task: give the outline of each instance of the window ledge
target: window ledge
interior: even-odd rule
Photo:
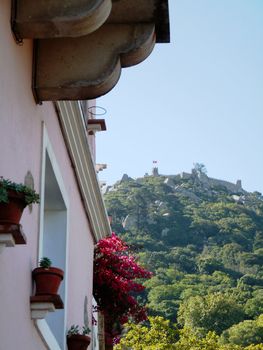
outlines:
[[[43,302],[33,302],[35,303],[31,303],[31,319],[44,319],[47,315],[49,312],[53,312],[55,311],[55,307],[53,303]]]
[[[39,295],[37,296],[33,296],[30,298],[31,318],[34,319],[44,319],[49,312],[53,312],[57,309],[63,309],[64,305],[62,300],[59,295]]]
[[[2,253],[5,248],[8,247],[13,247],[15,246],[15,242],[13,238],[12,234],[8,233],[2,233],[0,236],[0,253]]]
[[[0,224],[0,253],[7,247],[15,247],[16,244],[26,244],[26,237],[22,229],[22,225],[10,224]]]
[[[87,128],[89,133],[92,133],[102,131],[106,131],[106,124],[104,119],[88,119],[88,123]]]

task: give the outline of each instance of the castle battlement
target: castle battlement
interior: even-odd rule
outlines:
[[[228,181],[213,178],[209,177],[204,173],[200,172],[198,172],[194,169],[193,168],[192,173],[183,172],[179,174],[175,175],[171,175],[167,176],[167,178],[172,180],[187,179],[191,179],[196,180],[203,184],[205,186],[209,188],[217,186],[221,186],[226,188],[229,191],[235,193],[246,193],[246,192],[242,187],[242,182],[240,179],[235,182],[237,183],[232,183]]]

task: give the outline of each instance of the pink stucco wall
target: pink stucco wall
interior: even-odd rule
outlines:
[[[88,295],[88,305],[91,309],[93,245],[93,240],[79,194],[75,178],[61,132],[53,104],[48,102],[40,106],[35,104],[31,88],[32,62],[32,48],[33,44],[31,40],[25,40],[22,46],[17,45],[13,39],[10,27],[10,20],[11,0],[1,0],[0,5],[0,175],[22,183],[28,170],[33,176],[36,190],[40,192],[42,155],[42,123],[44,122],[62,175],[69,201],[69,246],[67,279],[68,285],[67,322],[68,326],[74,323],[83,324],[83,307],[85,295]],[[30,317],[30,309],[29,300],[32,290],[31,271],[37,265],[39,228],[39,205],[34,205],[32,213],[26,208],[21,222],[27,237],[27,244],[5,249],[0,258],[0,349],[11,350],[17,349],[38,350],[46,349]]]

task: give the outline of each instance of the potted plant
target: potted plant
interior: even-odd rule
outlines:
[[[36,289],[35,296],[41,295],[57,295],[60,284],[63,279],[64,273],[64,271],[60,269],[55,267],[51,267],[52,263],[50,259],[46,257],[44,257],[40,260],[39,265],[39,267],[34,269],[32,273],[33,279],[35,281]]]
[[[91,332],[90,329],[86,326],[82,326],[82,331],[78,325],[72,325],[68,331],[67,334],[67,344],[68,350],[86,350],[89,345],[91,341],[91,338],[87,335]]]
[[[18,184],[2,177],[0,177],[0,224],[14,224],[18,225],[20,221],[24,208],[28,205],[34,203],[39,203],[39,195],[32,189],[22,184]]]

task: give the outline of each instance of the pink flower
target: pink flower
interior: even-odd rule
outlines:
[[[143,306],[139,305],[137,301],[133,295],[142,291],[144,288],[141,284],[136,282],[137,279],[150,278],[153,274],[137,264],[135,257],[131,255],[128,245],[123,241],[113,232],[111,236],[99,241],[95,249],[94,270],[94,295],[98,304],[98,308],[103,312],[107,319],[109,325],[126,323],[129,318],[135,321],[141,321],[147,319],[146,310]],[[113,338],[113,327],[110,334]]]

